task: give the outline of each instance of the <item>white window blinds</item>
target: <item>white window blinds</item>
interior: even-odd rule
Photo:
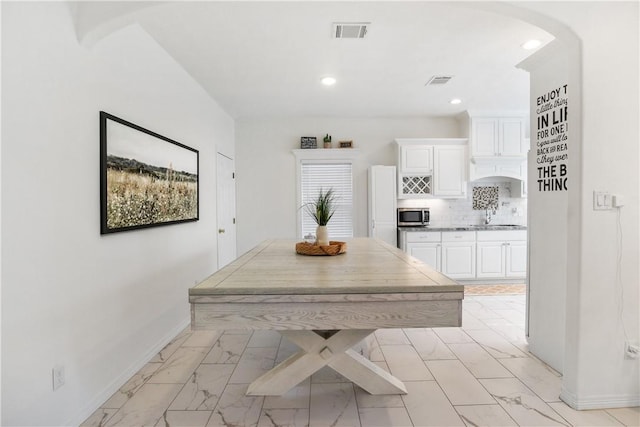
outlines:
[[[321,189],[325,192],[330,189],[334,190],[336,210],[327,227],[330,239],[348,238],[353,237],[353,217],[352,208],[353,204],[352,183],[352,163],[301,163],[301,198],[303,205],[316,199]],[[303,207],[301,211],[302,223],[302,237],[310,233],[315,235],[317,224]]]

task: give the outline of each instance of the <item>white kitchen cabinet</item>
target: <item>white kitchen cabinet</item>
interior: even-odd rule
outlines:
[[[506,266],[505,277],[525,277],[527,269],[527,241],[508,241],[506,247],[505,256]]]
[[[476,239],[474,231],[461,231],[459,232],[442,232],[442,237],[441,272],[446,275],[452,278],[465,279],[471,279],[476,277],[475,265],[476,263]]]
[[[423,262],[425,264],[439,271],[441,270],[441,243],[407,243],[407,253]]]
[[[526,230],[501,230],[499,231],[477,231],[477,278],[522,278],[526,276],[527,253]]]
[[[448,276],[455,279],[520,279],[526,277],[527,259],[527,230],[490,230],[460,231],[401,231],[401,249],[428,265]]]
[[[406,174],[410,174],[433,175],[433,157],[434,153],[433,146],[417,145],[401,145],[400,148],[400,166],[399,164],[400,173]]]
[[[498,122],[496,118],[471,118],[471,155],[474,157],[488,157],[496,155],[498,142]]]
[[[468,167],[466,153],[467,139],[445,138],[410,138],[406,139],[396,139],[398,150],[398,166],[397,193],[399,199],[407,199],[428,198],[433,196],[445,198],[456,198],[464,197],[466,192],[466,171]]]
[[[466,171],[467,167],[466,150],[466,146],[452,145],[441,145],[433,147],[434,151],[434,179],[433,196],[465,197],[466,193]]]
[[[498,153],[502,156],[526,156],[528,148],[526,145],[525,134],[525,118],[500,118],[498,121],[499,130],[498,147]]]
[[[477,242],[477,270],[476,274],[477,278],[486,278],[505,277],[505,246],[504,242]]]
[[[406,235],[405,252],[421,261],[439,271],[441,270],[441,232],[407,232]]]
[[[378,238],[396,247],[397,231],[397,222],[396,215],[397,211],[396,178],[396,166],[386,166],[377,165],[369,167],[368,206],[369,222],[368,229],[368,236]]]
[[[525,117],[470,117],[471,157],[498,157],[502,156],[521,157],[527,156],[528,146],[525,136],[525,129],[526,121]]]

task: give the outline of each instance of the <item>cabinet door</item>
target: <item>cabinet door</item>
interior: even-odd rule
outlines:
[[[400,173],[408,173],[412,174],[414,173],[426,175],[432,174],[433,168],[433,146],[422,146],[418,145],[414,146],[409,145],[400,147],[401,153]]]
[[[425,264],[439,271],[441,270],[441,243],[407,243],[407,253],[423,262]]]
[[[506,243],[506,277],[526,277],[527,257],[527,245],[526,241],[511,241]]]
[[[499,141],[498,152],[504,156],[525,156],[527,151],[525,138],[524,127],[525,126],[524,119],[520,118],[505,118],[499,120]]]
[[[393,166],[380,166],[376,165],[371,167],[369,173],[369,236],[378,238],[396,247],[397,222],[396,217],[396,206],[397,202],[396,191],[396,168]]]
[[[475,252],[476,246],[475,242],[442,242],[442,257],[441,261],[442,265],[441,269],[442,273],[452,278],[475,278]]]
[[[495,156],[498,148],[498,119],[494,118],[473,118],[471,126],[471,138],[472,156],[476,157],[491,156]]]
[[[463,197],[466,192],[466,152],[464,146],[434,146],[434,183],[433,194],[437,196],[456,196]]]
[[[501,278],[505,277],[505,244],[502,242],[477,242],[477,262],[476,266],[477,270],[476,274],[477,278]]]

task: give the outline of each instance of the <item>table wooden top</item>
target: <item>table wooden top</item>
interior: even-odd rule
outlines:
[[[400,250],[377,239],[363,238],[355,238],[347,241],[347,253],[335,256],[309,256],[296,254],[294,240],[270,240],[262,243],[189,290],[189,296],[206,295],[276,295],[418,293],[463,292],[463,286]]]

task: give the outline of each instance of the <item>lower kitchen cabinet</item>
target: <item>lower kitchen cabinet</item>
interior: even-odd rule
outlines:
[[[477,242],[477,277],[480,278],[504,277],[506,268],[505,257],[505,243],[501,242]]]
[[[408,232],[406,236],[406,244],[405,251],[410,255],[416,258],[439,271],[441,270],[441,232]]]
[[[476,277],[476,251],[475,232],[471,231],[464,231],[460,232],[442,232],[442,249],[441,272],[449,277],[457,279],[472,279]]]
[[[407,253],[423,262],[425,264],[439,271],[441,270],[441,243],[407,243]]]
[[[527,261],[527,241],[511,241],[507,242],[505,258],[506,266],[505,277],[526,277]]]
[[[401,239],[402,247],[408,254],[448,276],[455,279],[503,279],[522,278],[526,277],[527,257],[527,230],[501,230],[499,231],[478,231],[406,232],[405,236]]]
[[[527,254],[526,231],[520,230],[515,231],[478,231],[477,238],[477,278],[514,278],[526,276]]]

